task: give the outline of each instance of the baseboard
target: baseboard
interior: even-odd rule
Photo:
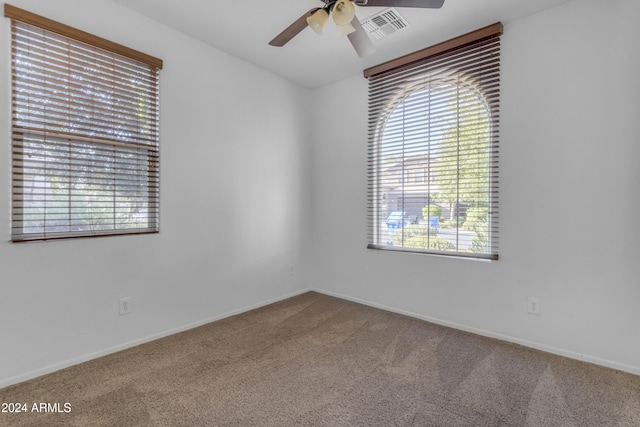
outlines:
[[[526,340],[481,329],[411,312],[382,304],[375,303],[341,294],[320,289],[311,289],[312,291],[353,302],[419,319],[443,326],[499,340],[516,344],[572,359],[586,362],[629,373],[640,376],[640,367],[636,366],[628,365],[584,354],[577,353],[572,351]]]
[[[198,327],[206,324],[239,314],[287,299],[310,291],[310,289],[303,289],[271,299],[267,300],[238,309],[216,316],[151,335],[111,347],[62,362],[57,363],[0,381],[0,388],[2,388],[39,377],[69,367],[124,350],[149,342]]]
[[[311,291],[396,313],[423,320],[436,324],[512,343],[566,357],[630,373],[636,375],[640,375],[640,367],[624,364],[574,352],[489,331],[415,313],[382,304],[375,303],[346,295],[319,289],[311,289],[307,288],[290,293],[241,308],[226,313],[138,339],[62,362],[54,364],[16,376],[0,380],[0,388],[26,381],[75,365],[82,363],[178,333],[271,304]]]

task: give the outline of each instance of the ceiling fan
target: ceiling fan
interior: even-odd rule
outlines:
[[[331,13],[336,24],[338,35],[347,35],[354,48],[360,57],[368,56],[374,52],[375,48],[355,14],[355,6],[378,7],[441,8],[445,0],[321,0],[325,6],[313,8],[300,17],[271,41],[269,45],[281,47],[283,46],[309,25],[317,34],[323,34],[324,27]]]

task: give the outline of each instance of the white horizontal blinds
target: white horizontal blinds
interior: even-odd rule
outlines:
[[[12,24],[12,141],[13,187],[12,240],[17,241],[138,233],[158,232],[159,164],[158,67],[13,19]]]
[[[416,60],[414,54],[408,62],[400,59],[382,71],[364,71],[369,79],[368,166],[368,247],[375,248],[498,259],[498,163],[500,48],[501,25],[497,24],[489,35],[484,28],[478,38],[466,36],[458,43],[445,43],[445,48],[438,52],[428,49],[429,54]]]

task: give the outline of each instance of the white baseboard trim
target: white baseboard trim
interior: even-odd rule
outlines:
[[[124,350],[149,342],[198,327],[216,321],[252,310],[287,299],[311,291],[311,289],[302,289],[274,298],[257,303],[216,316],[188,324],[121,344],[65,361],[57,363],[16,376],[0,380],[0,388],[6,387],[12,385],[42,376],[69,367]]]
[[[423,320],[428,322],[455,329],[524,346],[557,355],[606,367],[640,376],[640,366],[627,365],[613,361],[575,352],[568,350],[526,340],[481,329],[411,312],[382,304],[375,303],[341,294],[320,289],[311,289],[312,291],[353,302],[395,313]]]

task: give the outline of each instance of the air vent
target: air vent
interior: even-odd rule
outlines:
[[[401,16],[395,8],[388,8],[379,13],[368,18],[362,24],[367,33],[377,39],[383,38],[393,33],[409,27],[409,24],[404,17]]]

